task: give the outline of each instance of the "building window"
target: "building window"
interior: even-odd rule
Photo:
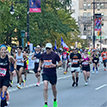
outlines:
[[[87,17],[91,17],[91,12],[88,12],[87,15]]]
[[[100,6],[101,9],[105,9],[103,8],[105,7],[103,3],[101,3]]]
[[[89,2],[88,7],[88,9],[91,9],[91,4]]]
[[[85,3],[83,4],[84,10],[87,10],[87,4]]]
[[[83,14],[84,17],[87,17],[87,13],[85,11]]]

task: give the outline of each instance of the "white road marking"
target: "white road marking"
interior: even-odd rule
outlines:
[[[30,88],[35,86],[35,84],[30,84],[28,85],[24,86],[26,87],[22,87],[22,89]],[[71,75],[67,76],[59,77],[58,80],[65,79],[71,77],[73,75]],[[14,92],[21,89],[16,88],[12,88],[14,89],[8,89],[9,92]],[[41,82],[40,85],[44,83],[42,82]]]
[[[107,84],[105,84],[100,86],[94,89],[96,90],[96,91],[102,88],[107,86]]]

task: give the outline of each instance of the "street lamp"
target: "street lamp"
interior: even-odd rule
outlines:
[[[14,13],[14,10],[13,3],[11,6],[10,12],[13,16]]]
[[[27,0],[27,43],[28,49],[29,47],[29,42],[30,44],[29,39],[29,0]],[[14,8],[13,3],[11,6],[10,12],[13,16],[14,12]],[[14,3],[26,3],[25,1],[21,1],[17,2],[17,1]]]
[[[24,40],[25,34],[25,30],[21,30],[21,34],[22,42],[22,46],[24,49]]]

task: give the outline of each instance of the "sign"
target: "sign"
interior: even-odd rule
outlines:
[[[101,31],[101,14],[95,14],[95,31]]]
[[[30,10],[29,8],[30,13],[40,13],[41,11],[41,0],[29,0],[29,2]]]

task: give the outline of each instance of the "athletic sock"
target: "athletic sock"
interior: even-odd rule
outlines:
[[[78,83],[79,77],[76,77],[76,83]]]
[[[94,68],[93,66],[93,70],[94,72]]]
[[[53,100],[56,101],[56,99]]]
[[[96,67],[96,71],[98,71],[98,67]]]

